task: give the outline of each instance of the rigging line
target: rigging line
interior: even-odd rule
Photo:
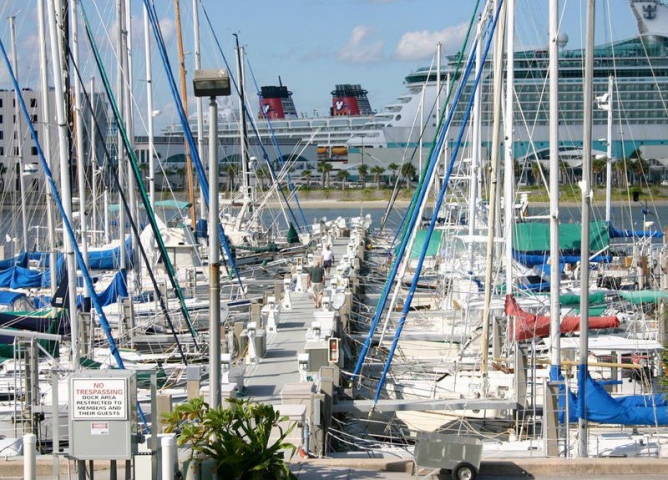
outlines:
[[[154,291],[167,322],[172,331],[179,353],[184,364],[188,364],[186,357],[170,316],[161,290],[157,283],[148,256],[140,239],[140,233],[129,206],[124,192],[121,187],[120,180],[116,169],[111,168],[110,171],[116,187],[121,198],[121,202],[125,210],[129,220],[131,228],[135,236],[137,246],[149,272],[149,277],[153,285]],[[76,76],[81,85],[84,98],[92,113],[94,109],[82,78],[81,73],[76,63],[72,60]],[[112,158],[107,147],[106,142],[102,141],[103,153],[106,162]],[[99,124],[95,121],[95,133],[100,139],[104,139]],[[94,139],[95,137],[91,131],[89,136]],[[68,45],[68,55],[72,56]],[[106,179],[102,180],[106,185]]]
[[[457,78],[464,61],[464,53],[466,45],[468,45],[472,30],[476,22],[476,14],[480,6],[480,0],[476,0],[476,4],[473,11],[462,46],[457,56],[457,62],[453,76],[453,83],[447,95],[444,105],[446,106],[450,103],[454,90],[454,82]],[[415,195],[414,194],[409,207],[403,216],[400,222],[391,245],[395,245],[400,235],[405,234],[405,223],[407,218],[411,215],[414,207]],[[433,153],[438,133],[442,127],[448,109],[443,107],[434,136],[432,140],[428,158],[430,158]],[[423,180],[423,173],[422,173],[417,187],[416,192],[421,188],[421,184]],[[393,202],[388,205],[385,215],[389,215],[389,211],[392,207]],[[426,124],[420,134],[420,139],[425,134]],[[416,154],[416,150],[414,150],[411,156],[411,164]],[[427,169],[428,165],[426,161],[423,171]],[[440,97],[440,89],[436,94]],[[400,176],[397,177],[397,184],[398,184]],[[454,110],[455,104],[450,108]],[[438,88],[443,89],[443,84]]]
[[[308,231],[308,223],[302,210],[295,192],[295,187],[288,174],[288,186],[295,199],[295,201],[304,223],[304,227],[302,227],[291,208],[285,193],[279,188],[277,190],[282,197],[290,213],[298,228]],[[263,153],[263,157],[269,167],[271,173],[275,178],[275,173],[272,166],[268,160],[268,155],[266,149],[262,143],[260,135],[256,125],[246,106],[245,99],[242,99],[242,105],[243,111],[239,113],[245,116],[251,120],[251,124],[253,131],[258,139],[260,147]],[[232,71],[215,32],[206,9],[200,0],[200,5],[219,52],[228,71]],[[283,168],[283,154],[277,142],[270,119],[266,118],[270,130],[272,141],[279,154],[278,160]],[[229,74],[235,91],[239,94],[240,88],[233,76]],[[251,68],[251,75],[253,79],[257,90],[257,84]]]
[[[359,355],[353,375],[355,377],[360,376],[362,366],[377,327],[388,297],[391,287],[391,281],[396,275],[407,246],[409,234],[403,234],[399,247],[394,250],[394,258],[391,269],[379,300],[376,309],[369,331],[361,352]],[[455,105],[463,93],[466,81],[470,75],[474,62],[474,54],[477,48],[477,44],[474,44],[462,78],[457,88],[454,98]],[[417,203],[422,201],[427,192],[425,183],[421,182],[414,192],[412,203]],[[444,122],[449,127],[455,112],[454,106],[450,109],[444,109],[444,115],[447,111],[447,120],[442,116],[439,122],[439,129],[443,130],[443,136],[447,128],[443,128]],[[417,210],[413,207],[410,214],[406,213],[402,222],[410,216],[409,224],[406,231],[410,233],[414,229],[416,220]],[[434,169],[438,156],[433,155],[434,149],[432,145],[429,158],[431,160],[425,164],[425,170]],[[459,70],[464,53],[460,53],[460,62],[457,68]],[[467,39],[472,27],[471,23],[467,35]],[[395,244],[396,236],[392,243]],[[476,18],[474,14],[472,21]],[[428,173],[426,170],[424,176]],[[478,5],[476,4],[476,12]]]
[[[2,39],[0,39],[0,50],[4,58],[11,81],[15,89],[19,103],[34,142],[43,169],[57,207],[62,218],[64,228],[71,243],[85,283],[90,292],[94,291],[93,282],[85,263],[71,223],[66,213],[50,168],[47,162],[29,113],[21,90],[6,52]],[[91,300],[98,314],[98,319],[107,339],[112,354],[120,369],[125,369],[124,363],[112,334],[110,326],[97,296],[93,295]],[[148,428],[146,419],[138,401],[137,410],[142,420],[144,428]]]
[[[84,21],[86,32],[96,63],[100,72],[102,81],[108,98],[113,111],[117,126],[127,153],[137,185],[143,203],[152,229],[171,283],[179,299],[181,310],[187,323],[196,348],[199,348],[196,337],[196,333],[188,309],[185,304],[185,299],[175,274],[175,271],[158,227],[155,216],[153,211],[141,177],[141,173],[138,167],[134,150],[131,146],[129,138],[109,84],[108,78],[100,57],[99,52],[95,43],[85,10],[82,4],[81,9],[82,17]]]
[[[299,202],[294,183],[292,181],[291,176],[288,169],[287,178],[287,183],[291,193],[295,201],[296,205],[304,223],[304,227],[308,230],[308,224],[303,211]],[[274,131],[272,122],[270,118],[266,117],[267,124],[269,128],[271,140],[279,155],[278,159],[282,169],[286,163]],[[290,213],[298,227],[300,226],[287,199],[285,192],[284,193],[281,188],[279,191],[283,197]],[[249,67],[251,76],[257,92],[260,90],[252,68],[249,61],[247,62]],[[244,110],[250,120],[254,130],[259,137],[253,117],[248,112],[244,102]],[[274,171],[273,166],[269,163],[264,145],[260,142],[261,147],[272,174],[274,176]]]
[[[362,350],[359,356],[353,375],[358,376],[361,371],[362,365],[386,303],[393,279],[395,278],[402,259],[406,251],[410,236],[409,232],[414,230],[417,220],[418,210],[413,208],[408,224],[407,233],[403,235],[400,245],[396,250],[391,270],[384,285],[382,293],[377,305],[375,314]],[[472,54],[469,59],[464,76],[458,87],[455,97],[455,101],[458,101],[463,92],[465,85],[474,63],[473,55],[477,47],[474,45]],[[433,149],[429,162],[426,162],[427,170],[424,177],[431,176],[438,160],[438,155],[433,155]],[[422,182],[421,189],[416,189],[417,203],[423,202],[426,195],[428,182]],[[446,123],[449,126],[454,116],[455,109],[450,109]],[[444,137],[447,128],[442,128],[442,133]]]
[[[169,84],[170,89],[183,131],[191,152],[192,160],[195,165],[200,186],[207,208],[210,208],[209,201],[209,187],[207,175],[202,164],[197,147],[192,134],[188,120],[185,115],[183,105],[172,72],[163,37],[160,28],[153,0],[143,0],[145,6],[147,11],[158,49],[165,71],[165,76]],[[220,221],[217,221],[217,229],[221,246],[228,260],[231,267],[231,275],[235,276],[243,293],[245,290],[239,272],[226,235]],[[217,184],[213,188],[218,188]]]
[[[374,399],[374,406],[378,401],[404,325],[416,290],[425,256],[429,247],[429,243],[437,221],[438,213],[443,202],[455,161],[459,150],[475,96],[474,94],[479,85],[484,69],[479,69],[475,78],[473,89],[466,107],[454,149],[451,155],[446,174],[438,195],[436,205],[433,212],[422,249],[411,285],[405,300],[401,316],[395,331],[393,342],[388,354],[382,374],[377,387]],[[496,11],[483,53],[483,64],[487,57],[494,35],[502,6],[504,0],[499,0]],[[440,144],[438,152],[445,139],[445,135],[450,125],[450,120],[446,126],[440,130],[438,142]],[[435,164],[439,155],[434,154],[430,163]]]

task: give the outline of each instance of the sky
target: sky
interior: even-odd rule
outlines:
[[[235,77],[235,33],[246,52],[246,90],[255,93],[262,85],[279,85],[279,80],[291,90],[298,113],[325,116],[331,104],[331,92],[338,83],[360,84],[366,90],[373,110],[380,110],[405,92],[404,77],[418,68],[435,63],[436,44],[441,42],[443,55],[454,54],[459,50],[476,5],[475,0],[199,0],[199,13],[202,69],[224,67],[224,57]],[[7,18],[15,14],[20,81],[22,86],[38,88],[38,47],[36,8],[19,8],[27,3],[36,5],[36,0],[0,0],[0,38],[10,54],[10,33]],[[115,76],[115,0],[82,0],[81,4],[89,19],[110,78]],[[516,50],[546,45],[548,27],[548,0],[516,0],[518,24],[516,35]],[[597,0],[596,44],[630,37],[636,34],[635,21],[626,0]],[[132,0],[133,69],[136,110],[139,117],[146,117],[145,70],[142,11],[143,2]],[[177,121],[173,99],[168,89],[164,67],[153,45],[152,51],[154,103],[156,131]],[[561,0],[562,31],[568,33],[570,49],[580,47],[584,24],[585,0]],[[173,1],[157,0],[156,7],[172,68],[178,85],[177,32]],[[194,69],[193,0],[180,0],[181,19],[188,89],[191,85]],[[88,44],[81,31],[80,64],[83,78],[89,79],[95,69]],[[0,61],[0,87],[7,88],[7,71],[4,61]],[[145,121],[140,118],[135,129],[138,134],[144,129]],[[194,112],[194,98],[190,92],[188,103],[190,113]]]

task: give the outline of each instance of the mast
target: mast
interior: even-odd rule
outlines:
[[[96,132],[95,104],[95,78],[91,75],[89,88],[90,96],[90,143],[90,164],[92,187],[92,216],[91,223],[93,231],[93,245],[97,246],[99,243],[99,239],[98,235],[99,231],[97,207],[98,207],[98,185],[97,177],[99,173],[97,154],[97,136],[92,132]]]
[[[40,87],[42,94],[42,117],[44,122],[43,135],[44,143],[47,147],[47,151],[51,149],[50,127],[49,123],[51,119],[49,100],[48,73],[48,64],[46,48],[46,29],[44,15],[44,8],[45,0],[38,0],[38,21],[39,43],[40,67]],[[46,200],[47,226],[50,245],[49,266],[50,272],[56,272],[56,262],[55,247],[57,243],[53,207],[53,196],[50,188],[46,188]],[[57,280],[56,275],[50,275],[50,282],[51,294],[54,295],[57,288]],[[53,173],[54,172],[52,158],[50,152],[46,160]]]
[[[558,40],[558,0],[550,0],[549,9],[549,127],[550,149],[549,159],[550,205],[550,293],[550,348],[551,364],[550,379],[554,381],[558,379],[560,375],[561,354],[560,348],[560,276],[559,225],[559,136],[558,113],[558,75],[559,71],[558,64],[559,45]]]
[[[192,0],[193,20],[194,47],[195,65],[195,71],[201,70],[201,50],[199,30],[199,21],[198,0]],[[203,98],[196,96],[197,126],[197,146],[200,159],[204,158],[204,140],[203,103]],[[200,188],[200,218],[207,218],[206,206],[206,202],[204,198],[204,192]],[[218,192],[218,176],[212,184],[210,181],[210,188],[215,188],[215,191]],[[209,142],[213,141],[217,141],[217,131],[213,139],[209,139]],[[213,151],[210,147],[209,152]]]
[[[478,176],[480,168],[481,158],[481,89],[479,86],[474,93],[473,107],[471,112],[473,128],[472,129],[472,154],[469,183],[469,208],[468,235],[475,235],[477,219],[477,209],[476,207],[479,193],[478,186]],[[482,41],[482,20],[478,20],[476,28],[476,40],[477,44],[475,60],[476,64],[476,70],[475,75],[478,77],[483,66],[482,63],[483,48]],[[471,245],[468,252],[469,260],[469,272],[473,267],[473,251]]]
[[[84,145],[84,132],[81,99],[82,95],[80,82],[78,80],[74,82],[75,128],[75,138],[76,166],[78,186],[81,241],[81,251],[84,262],[87,268],[89,264],[86,211],[88,207],[86,193]],[[77,67],[79,64],[79,52],[77,18],[77,0],[69,0],[73,21],[71,24],[73,62]],[[90,293],[84,284],[84,311],[90,310]]]
[[[123,69],[124,33],[123,35],[125,17],[124,12],[124,0],[116,0],[116,5],[118,24],[118,28],[117,47],[119,59],[117,70],[117,95],[118,107],[121,113],[124,112],[125,104],[125,99],[123,87],[123,81],[124,73]],[[119,182],[119,189],[123,190],[127,188],[127,181],[125,173],[125,169],[127,160],[123,144],[123,140],[121,132],[121,128],[118,128],[117,141],[117,159],[118,163],[117,167]],[[118,234],[120,241],[120,265],[123,270],[127,269],[125,235],[126,214],[124,208],[119,208]],[[119,191],[118,198],[118,204],[122,206],[123,200]]]
[[[584,98],[583,149],[582,181],[581,186],[582,194],[581,275],[580,326],[580,346],[578,372],[578,409],[579,413],[578,426],[578,456],[585,459],[588,455],[586,407],[585,397],[587,370],[588,349],[589,269],[590,241],[590,216],[591,194],[591,168],[593,100],[593,64],[595,16],[595,0],[587,0],[586,40],[585,45],[585,66],[583,90]]]
[[[247,148],[247,125],[244,105],[245,99],[244,78],[243,57],[244,53],[243,48],[239,46],[238,35],[234,33],[236,44],[238,70],[239,98],[240,123],[240,149],[242,173],[242,181],[243,205],[236,221],[236,229],[239,230],[244,217],[252,212],[251,205],[252,199],[250,183],[250,175],[249,162]]]
[[[154,143],[153,100],[152,77],[151,48],[151,40],[149,20],[148,16],[147,5],[144,3],[143,16],[144,32],[146,79],[147,89],[146,93],[147,97],[148,123],[149,159],[149,197],[151,208],[155,209],[155,173],[154,150]]]
[[[513,265],[512,248],[514,200],[515,196],[514,187],[514,157],[513,153],[514,107],[514,46],[515,24],[515,0],[505,0],[508,4],[507,8],[506,57],[505,113],[504,130],[504,183],[503,187],[504,195],[504,208],[505,256],[506,294],[512,294],[513,273],[512,269]]]
[[[507,3],[502,0],[496,2],[502,2],[497,25],[494,55],[494,84],[492,150],[490,177],[490,183],[487,248],[486,252],[487,256],[486,261],[482,335],[482,359],[481,369],[483,385],[483,390],[486,394],[488,380],[489,335],[490,307],[492,293],[493,273],[494,242],[497,206],[499,202],[498,176],[499,150],[501,139],[502,84],[503,80],[503,50],[507,7]]]
[[[53,61],[55,101],[58,127],[58,140],[61,174],[60,179],[63,209],[68,221],[72,219],[71,187],[70,180],[67,117],[65,107],[65,92],[63,82],[64,71],[61,62],[62,58],[59,54],[59,41],[55,15],[56,0],[49,0],[48,9],[48,17],[51,45],[51,53]],[[80,346],[78,316],[76,301],[77,274],[73,242],[63,227],[63,241],[65,248],[65,255],[68,279],[69,305],[72,351],[72,361],[75,368],[79,367]]]
[[[184,56],[183,41],[180,12],[179,0],[174,0],[175,10],[175,15],[177,38],[179,57],[179,66],[181,89],[181,98],[186,118],[188,118],[186,75]],[[186,168],[188,196],[188,201],[190,205],[191,228],[195,231],[196,223],[196,215],[194,193],[194,184],[192,159],[188,143],[186,141],[185,146]]]
[[[613,114],[613,89],[614,77],[609,75],[608,82],[607,103],[599,105],[603,110],[607,110],[607,134],[606,165],[606,202],[605,219],[609,224],[611,221],[612,189],[612,136]]]
[[[28,252],[28,227],[26,203],[25,196],[26,192],[25,185],[25,178],[23,174],[23,163],[22,159],[23,149],[22,122],[19,101],[19,92],[15,91],[14,105],[15,125],[16,138],[14,144],[15,163],[15,168],[14,175],[18,176],[18,182],[21,208],[22,228],[22,250]],[[18,59],[17,54],[15,32],[15,15],[9,17],[11,41],[12,59],[13,67],[17,81],[19,81]]]

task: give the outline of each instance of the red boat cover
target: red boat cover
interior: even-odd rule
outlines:
[[[509,322],[512,329],[511,335],[514,340],[519,341],[534,338],[541,338],[549,336],[550,330],[550,317],[538,315],[523,311],[512,295],[506,295],[505,304],[505,314],[513,318],[514,322]],[[613,328],[619,326],[620,322],[616,316],[605,316],[599,317],[593,316],[589,318],[589,329],[600,329]],[[580,317],[572,317],[564,317],[561,321],[561,333],[572,333],[580,330]]]

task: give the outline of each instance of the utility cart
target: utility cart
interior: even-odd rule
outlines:
[[[483,445],[481,440],[476,438],[432,432],[418,434],[416,441],[414,458],[418,479],[421,467],[434,469],[427,474],[432,475],[441,470],[451,470],[453,480],[475,480],[480,466]]]

